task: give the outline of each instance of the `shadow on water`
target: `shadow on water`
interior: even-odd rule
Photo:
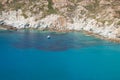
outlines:
[[[9,35],[9,33],[13,33],[12,36],[15,37],[11,39],[15,41],[11,44],[15,47],[21,49],[27,49],[34,48],[39,50],[50,51],[62,51],[70,49],[79,49],[89,47],[103,45],[108,46],[108,45],[110,46],[111,44],[109,42],[98,39],[90,36],[86,36],[83,34],[78,32],[64,33],[47,32],[36,32],[32,31],[34,32],[26,31],[21,32],[17,31],[19,32],[8,32]],[[47,39],[48,34],[49,35],[51,36],[51,39]]]

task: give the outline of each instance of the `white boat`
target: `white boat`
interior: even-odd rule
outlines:
[[[49,35],[48,34],[47,39],[50,39],[52,37]]]

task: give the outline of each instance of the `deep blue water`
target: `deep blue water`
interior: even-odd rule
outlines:
[[[102,40],[77,32],[65,33],[44,32],[31,31],[33,32],[27,31],[19,31],[15,32],[5,31],[0,31],[0,80],[120,80],[120,44]],[[51,39],[47,39],[46,37],[47,35],[51,35]]]

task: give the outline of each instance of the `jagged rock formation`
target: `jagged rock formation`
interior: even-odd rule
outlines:
[[[46,30],[46,29],[54,31],[63,31],[78,30],[76,31],[82,30],[87,31],[91,33],[97,34],[106,38],[111,39],[116,39],[120,41],[120,0],[0,0],[0,21],[2,21],[2,24],[7,25],[15,27],[18,29],[33,28],[35,29]]]

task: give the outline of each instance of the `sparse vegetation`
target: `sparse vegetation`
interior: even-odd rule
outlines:
[[[3,10],[3,6],[0,2],[0,11]]]
[[[96,13],[94,14],[98,13],[99,9],[100,11],[100,4],[99,6],[100,1],[98,0],[93,0],[95,1],[85,6],[84,7],[91,13]]]
[[[64,16],[67,16],[72,15],[72,17],[76,16],[74,14],[77,7],[78,6],[82,6],[77,3],[83,2],[83,4],[85,0],[67,0],[69,1],[68,4],[69,2],[71,3],[66,6],[61,7],[59,8],[61,9],[53,8],[54,2],[53,4],[52,0],[46,0],[48,1],[42,0],[14,0],[9,4],[8,0],[5,6],[5,9],[10,10],[16,10],[20,9],[24,12],[23,13],[22,15],[26,18],[28,18],[28,15],[24,13],[31,11],[29,12],[31,12],[31,16],[39,14],[41,12],[43,13],[42,16],[39,16],[43,18],[50,14],[56,14],[58,13]],[[86,17],[96,19],[97,15],[96,17],[97,14],[103,15],[101,11],[103,11],[103,9],[107,9],[108,6],[100,5],[100,0],[90,0],[89,2],[89,0],[84,3],[87,5],[83,6],[82,7],[86,8],[82,10],[80,9],[82,11],[78,11],[81,16],[79,17],[82,17],[82,15],[86,15]],[[116,6],[114,7],[118,6],[119,2],[119,0],[117,1],[113,1],[109,7],[113,7]],[[120,11],[115,11],[115,13],[116,13],[114,18],[118,18],[119,20],[120,16]],[[101,18],[98,19],[98,22],[102,22],[104,24],[106,21],[107,20],[102,18],[104,18],[102,15]],[[1,2],[0,4],[0,11],[4,9],[3,5],[2,4]],[[105,14],[107,19],[107,16],[110,16],[106,14],[108,13],[105,13],[104,16],[105,16]],[[111,21],[107,21],[110,23],[111,25]],[[106,0],[109,2],[110,2],[110,0]],[[71,4],[72,2],[72,6]],[[62,10],[63,8],[63,12]],[[65,9],[65,13],[64,11]],[[115,5],[112,5],[113,4]]]
[[[28,17],[25,13],[21,14],[25,17],[23,18],[28,18]]]
[[[115,11],[116,15],[113,17],[117,18],[120,18],[120,11]]]
[[[95,6],[92,4],[90,4],[86,6],[83,6],[90,12],[94,13],[95,11]]]
[[[48,9],[48,14],[53,14],[58,12],[54,9],[53,10],[52,4],[53,6],[52,0],[48,0],[48,7],[49,11]]]
[[[120,21],[116,24],[119,25],[120,25]]]
[[[15,10],[21,9],[24,4],[18,4],[16,5],[15,6]]]
[[[84,15],[86,12],[87,11],[81,10],[81,14]]]

